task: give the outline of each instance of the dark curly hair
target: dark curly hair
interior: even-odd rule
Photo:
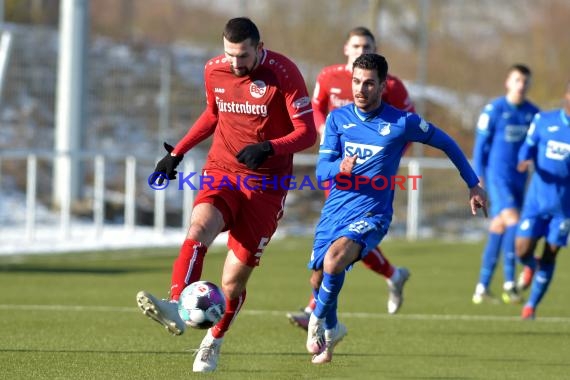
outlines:
[[[387,76],[388,70],[388,64],[384,56],[374,53],[367,54],[363,54],[356,59],[353,64],[353,69],[358,68],[368,70],[374,70],[377,72],[380,82],[385,81]]]
[[[232,43],[239,43],[244,41],[249,38],[250,38],[253,46],[257,46],[260,40],[260,35],[259,31],[257,27],[249,18],[243,17],[237,17],[229,20],[226,24],[223,33],[223,37],[227,40]]]

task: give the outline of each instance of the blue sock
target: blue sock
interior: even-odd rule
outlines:
[[[533,271],[536,269],[537,265],[537,261],[533,255],[531,254],[526,257],[522,258],[519,257],[518,259],[519,261],[522,265],[530,267]]]
[[[325,317],[325,329],[331,329],[336,326],[337,322],[338,322],[338,318],[336,314],[336,303],[337,305],[336,301],[335,304],[331,307],[329,311]],[[313,296],[316,300],[319,296],[319,289],[313,289]]]
[[[345,274],[345,270],[338,274],[331,274],[324,272],[323,279],[316,299],[316,307],[313,313],[317,318],[331,318],[331,321],[336,318],[336,312],[337,299],[344,282]],[[329,316],[329,312],[334,312],[335,317]]]
[[[517,229],[517,225],[513,225],[506,228],[503,238],[502,245],[503,255],[503,260],[504,282],[514,282],[515,280],[516,259],[515,258],[515,237]]]
[[[335,301],[335,305],[332,306],[330,311],[326,314],[325,319],[325,329],[331,329],[335,327],[338,321],[336,310],[336,303]],[[318,295],[319,289],[313,289],[313,294],[315,301],[318,297]]]
[[[479,282],[481,284],[486,288],[488,288],[497,262],[500,250],[503,235],[490,232],[488,236],[488,240],[482,256],[482,262],[480,271]]]
[[[325,329],[330,329],[334,328],[337,324],[338,320],[337,315],[337,302],[335,302],[335,303],[328,312],[325,317],[325,321],[324,325]]]
[[[550,283],[554,274],[555,264],[544,264],[540,263],[538,270],[534,275],[531,287],[529,298],[526,304],[528,306],[530,306],[535,309],[547,291]]]

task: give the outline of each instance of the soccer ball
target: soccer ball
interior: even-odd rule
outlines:
[[[207,281],[197,281],[187,286],[181,293],[178,304],[178,313],[187,326],[198,329],[207,329],[219,322],[225,312],[225,299],[224,295],[217,285]]]

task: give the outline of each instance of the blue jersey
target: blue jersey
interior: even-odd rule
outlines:
[[[496,179],[505,179],[510,181],[514,184],[524,184],[526,180],[526,173],[520,173],[516,169],[518,151],[523,143],[530,124],[534,116],[539,110],[535,105],[528,101],[515,105],[509,103],[504,95],[486,105],[477,122],[476,137],[473,154],[474,167],[477,174],[482,178],[489,177],[488,183]]]
[[[535,168],[525,203],[525,209],[528,203],[535,205],[537,212],[570,218],[570,115],[565,114],[563,109],[538,113],[533,120],[524,144],[519,153],[519,161],[533,159]]]
[[[469,187],[475,186],[478,182],[478,178],[458,146],[448,135],[432,124],[427,122],[416,114],[399,110],[382,102],[381,107],[365,115],[353,104],[333,110],[326,119],[325,131],[321,143],[317,168],[317,177],[321,180],[335,178],[329,196],[325,202],[317,229],[316,240],[320,231],[326,234],[327,227],[340,223],[348,223],[366,214],[383,216],[390,220],[393,213],[392,204],[394,193],[392,180],[397,173],[400,161],[407,143],[420,142],[443,150],[450,158]],[[345,156],[358,156],[351,176],[336,177],[340,170],[340,164]],[[358,182],[357,178],[370,178],[370,183]],[[409,180],[405,186],[412,185]],[[351,185],[346,186],[350,180]]]

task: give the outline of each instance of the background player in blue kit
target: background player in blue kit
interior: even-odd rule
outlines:
[[[536,308],[545,294],[553,277],[557,255],[561,247],[566,246],[570,229],[570,80],[566,86],[564,104],[563,108],[537,114],[532,123],[525,141],[519,153],[518,170],[526,171],[532,161],[535,168],[526,196],[516,239],[516,254],[524,265],[534,271],[529,298],[522,311],[522,319],[534,319]],[[541,257],[537,261],[533,256],[538,240],[544,236],[545,242]]]
[[[316,364],[331,362],[334,347],[347,333],[346,327],[337,320],[337,299],[343,284],[346,270],[380,243],[387,232],[392,218],[394,193],[392,185],[385,186],[382,178],[377,182],[372,178],[381,176],[389,180],[396,175],[403,152],[408,142],[420,142],[443,150],[455,165],[469,188],[470,203],[473,214],[481,207],[486,215],[486,193],[478,184],[479,180],[458,146],[448,135],[416,114],[399,110],[383,102],[381,98],[387,76],[388,64],[383,56],[376,54],[363,54],[353,63],[352,88],[354,102],[331,112],[327,117],[317,165],[317,175],[321,180],[333,179],[333,186],[322,210],[321,217],[316,229],[313,248],[309,265],[312,270],[311,280],[317,305],[310,318],[306,345],[309,352],[313,354],[312,362]],[[361,179],[373,179],[367,183]]]
[[[520,303],[522,299],[515,285],[515,235],[523,200],[527,176],[517,170],[517,156],[533,117],[540,110],[525,98],[531,82],[531,71],[526,65],[516,64],[510,67],[505,84],[507,91],[506,95],[498,98],[486,105],[478,120],[473,156],[475,170],[489,194],[491,217],[487,243],[483,252],[479,278],[472,300],[477,305],[486,300],[494,300],[489,291],[491,281],[502,247],[503,253],[503,266],[504,278],[502,299],[506,303]]]

